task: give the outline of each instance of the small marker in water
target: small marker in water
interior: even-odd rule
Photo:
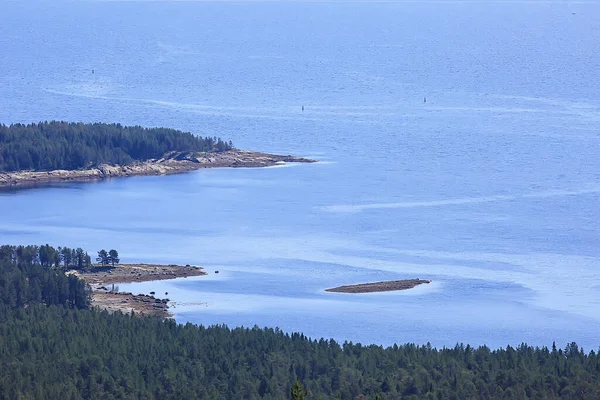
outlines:
[[[427,99],[426,101],[426,97],[424,97],[424,103],[426,103]]]
[[[304,111],[304,106],[302,104],[302,111]]]

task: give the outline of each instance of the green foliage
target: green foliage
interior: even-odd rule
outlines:
[[[113,267],[120,262],[119,254],[118,254],[117,250],[111,249],[111,250],[107,252],[107,251],[103,249],[99,251],[98,252],[98,257],[96,258],[96,262],[101,264],[103,267],[107,265],[112,264]]]
[[[187,132],[163,128],[143,128],[139,126],[124,127],[119,124],[109,124],[99,123],[89,124],[52,121],[26,125],[22,124],[0,125],[0,171],[75,169],[91,167],[104,163],[123,165],[133,162],[159,158],[169,151],[193,151],[197,152],[224,151],[233,148],[233,144],[225,142],[219,138],[199,137]]]
[[[108,260],[113,266],[113,267],[120,262],[119,254],[118,254],[117,250],[111,249],[108,253]]]
[[[47,244],[42,246],[0,246],[0,303],[13,307],[27,307],[38,302],[48,305],[61,305],[71,308],[88,308],[90,301],[90,289],[85,283],[72,274],[68,276],[56,269],[60,262],[59,252]]]
[[[47,244],[40,246],[0,246],[0,257],[3,254],[12,254],[12,259],[35,263],[39,263],[43,268],[68,269],[87,269],[92,266],[91,259],[87,252],[80,248],[76,249],[65,247],[54,248]]]
[[[313,341],[299,334],[288,335],[273,329],[232,329],[222,326],[205,327],[104,312],[71,310],[60,307],[31,307],[27,309],[11,310],[5,307],[0,310],[0,393],[17,393],[26,398],[35,398],[38,389],[56,394],[48,397],[154,399],[204,398],[209,399],[302,399],[306,394],[301,385],[289,391],[296,384],[290,375],[299,375],[311,394],[305,398],[318,399],[354,399],[358,398],[375,399],[385,380],[390,384],[384,396],[385,400],[434,398],[449,399],[533,398],[548,399],[564,396],[580,399],[600,399],[599,359],[594,353],[567,357],[563,351],[555,352],[523,346],[490,352],[486,347],[473,350],[473,362],[467,362],[469,356],[462,347],[438,350],[412,345],[384,349],[378,346],[345,345],[341,347],[332,341]]]
[[[499,399],[510,398],[555,399],[600,399],[600,357],[594,351],[587,353],[573,342],[563,348],[536,348],[524,345],[495,350],[460,345],[439,349],[411,344],[388,347],[347,343],[339,344],[332,340],[312,340],[299,333],[286,334],[277,329],[206,327],[127,315],[87,309],[81,301],[89,289],[74,276],[67,277],[53,260],[53,248],[46,246],[0,246],[0,398],[131,399],[382,399]]]
[[[109,255],[107,251],[103,249],[99,251],[98,252],[98,257],[96,258],[96,262],[102,264],[100,265],[104,266],[110,263]]]
[[[309,391],[303,388],[298,377],[296,380],[292,386],[290,391],[291,393],[291,400],[304,400],[309,393]]]

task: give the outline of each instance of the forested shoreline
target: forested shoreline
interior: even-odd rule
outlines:
[[[0,398],[131,399],[175,399],[190,398],[219,399],[301,399],[304,391],[293,387],[297,379],[308,392],[307,399],[492,399],[517,398],[554,399],[600,399],[600,358],[595,351],[585,352],[573,342],[564,348],[536,348],[525,345],[495,350],[461,345],[442,349],[410,344],[388,347],[347,343],[340,344],[333,340],[313,340],[299,333],[287,334],[277,329],[206,327],[149,317],[139,318],[133,314],[110,313],[89,308],[90,287],[73,275],[65,275],[59,251],[51,252],[52,246],[0,246]]]
[[[134,162],[160,158],[168,152],[220,152],[233,149],[233,144],[216,137],[200,137],[187,132],[164,128],[144,128],[140,126],[123,126],[119,124],[95,123],[76,123],[59,121],[26,124],[0,125],[0,172],[30,171],[72,170],[95,167],[101,164],[120,165],[127,165]]]

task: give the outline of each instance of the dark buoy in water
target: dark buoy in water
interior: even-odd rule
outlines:
[[[304,106],[302,104],[302,111],[304,111]]]
[[[424,97],[424,103],[426,103],[427,99],[426,101],[426,97]]]
[[[92,69],[92,73],[93,75],[95,71],[93,70],[95,69]]]

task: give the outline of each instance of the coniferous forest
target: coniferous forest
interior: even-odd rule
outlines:
[[[93,167],[103,163],[118,165],[125,165],[133,162],[159,158],[169,151],[192,151],[199,152],[232,150],[233,145],[215,137],[200,137],[187,132],[163,128],[145,128],[138,126],[122,126],[118,124],[95,123],[91,124],[52,121],[26,125],[24,124],[0,125],[0,172],[8,172],[24,170],[32,170],[41,171],[63,169],[70,170]]]
[[[573,343],[563,348],[535,348],[525,345],[496,350],[459,345],[453,348],[438,349],[410,344],[385,348],[348,343],[339,344],[332,340],[312,340],[300,334],[286,334],[277,329],[205,327],[119,313],[112,314],[89,308],[90,291],[83,281],[64,273],[64,261],[51,246],[0,246],[0,398],[5,399],[288,399],[526,399],[600,399],[600,358],[595,351],[586,352]]]

